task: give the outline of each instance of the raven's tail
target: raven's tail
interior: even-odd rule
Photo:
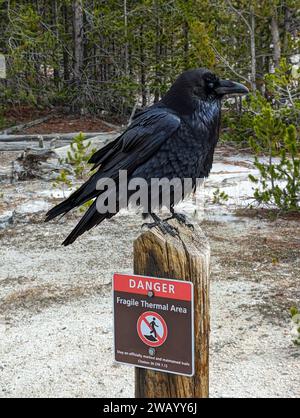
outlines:
[[[96,204],[96,199],[86,212],[80,221],[61,245],[67,246],[71,244],[81,235],[85,232],[89,230],[93,227],[101,223],[103,220],[111,218],[115,214],[107,213],[102,214],[97,211]]]
[[[67,200],[62,202],[61,203],[54,207],[49,211],[48,211],[46,215],[45,222],[47,222],[55,218],[60,215],[65,214],[71,210],[74,206],[72,202]]]
[[[97,181],[101,178],[101,174],[98,172],[91,176],[92,177],[77,190],[69,196],[69,198],[59,204],[50,210],[46,215],[45,222],[47,222],[57,217],[57,216],[65,214],[71,210],[83,204],[97,196],[98,192],[96,187]],[[93,163],[95,167],[92,167],[92,170],[103,163],[114,151],[120,148],[118,142],[119,137],[112,141],[92,155],[88,163]]]
[[[64,215],[74,208],[75,208],[83,204],[97,196],[97,192],[96,187],[97,179],[95,173],[92,177],[77,190],[73,193],[67,199],[51,209],[46,215],[45,222],[47,222],[55,218],[60,215]]]
[[[46,215],[45,222],[49,221],[60,215],[64,215],[74,208],[79,206],[92,199],[94,199],[94,201],[77,225],[63,243],[66,246],[73,243],[76,239],[86,231],[99,224],[105,219],[110,219],[113,215],[119,211],[119,203],[117,199],[117,206],[116,211],[111,213],[107,211],[104,213],[99,212],[96,207],[97,201],[97,196],[101,195],[101,192],[95,190],[96,179],[91,179],[84,184],[67,199],[50,210]],[[113,194],[114,190],[111,191]]]

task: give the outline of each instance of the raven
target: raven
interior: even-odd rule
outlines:
[[[92,199],[93,202],[77,225],[62,244],[66,246],[72,243],[86,231],[99,224],[105,219],[111,218],[115,213],[100,213],[97,209],[97,199],[103,192],[97,186],[98,182],[105,178],[113,179],[118,186],[118,176],[120,170],[126,170],[129,179],[143,178],[150,185],[152,179],[168,178],[192,179],[194,188],[197,179],[207,177],[212,167],[214,150],[218,140],[220,124],[221,108],[221,100],[226,95],[242,95],[248,93],[248,89],[242,84],[228,80],[222,80],[210,71],[204,68],[184,71],[176,80],[160,101],[138,113],[124,132],[114,140],[93,154],[89,162],[93,164],[93,169],[98,169],[84,184],[67,199],[49,211],[46,216],[46,221],[66,213]],[[157,225],[164,232],[172,232],[172,228],[167,222],[160,219],[154,212],[152,208],[143,208],[144,213],[148,211],[154,221],[150,226]],[[175,214],[173,206],[178,202],[171,198],[170,209],[171,214],[181,222],[185,222],[184,216],[180,214]],[[120,209],[117,201],[116,212]],[[151,195],[151,186],[149,191]]]

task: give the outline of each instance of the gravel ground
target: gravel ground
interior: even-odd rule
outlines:
[[[131,248],[132,239],[140,232],[136,220],[130,216],[124,216],[104,225],[101,231],[95,230],[68,250],[58,245],[74,221],[70,219],[65,224],[19,224],[2,234],[0,278],[0,330],[1,334],[0,351],[0,397],[133,397],[133,368],[113,364],[112,341],[112,308],[110,290],[110,281],[114,271],[130,272],[132,267]],[[204,222],[203,227],[210,238],[212,249],[212,272],[211,301],[212,315],[210,392],[212,397],[297,397],[300,393],[299,373],[300,351],[291,342],[287,305],[293,305],[299,299],[299,265],[291,263],[276,266],[276,274],[270,275],[266,266],[255,272],[241,262],[239,266],[232,267],[230,260],[235,251],[244,251],[235,240],[240,231],[244,239],[253,237],[251,230],[258,220],[237,220],[233,227],[231,222],[224,223]],[[224,252],[220,245],[222,235],[229,249],[226,264],[221,256]],[[269,222],[259,221],[260,230],[267,234],[272,226]],[[230,227],[234,232],[228,240]],[[297,273],[298,284],[293,283]],[[219,239],[214,235],[217,229]],[[295,226],[289,224],[292,231]]]
[[[133,367],[113,364],[112,341],[112,307],[110,283],[114,271],[132,272],[132,241],[140,231],[140,219],[129,214],[117,217],[86,235],[72,246],[65,249],[59,244],[79,219],[75,216],[68,216],[63,220],[48,224],[42,224],[44,206],[34,203],[46,188],[45,183],[31,183],[4,186],[4,203],[0,210],[15,209],[14,224],[0,231],[0,397],[132,397],[134,384]],[[300,304],[299,219],[270,219],[254,217],[237,216],[232,206],[212,205],[211,198],[207,203],[202,226],[210,241],[212,254],[211,271],[211,318],[210,395],[214,397],[300,397],[300,350],[292,344],[289,307]],[[224,185],[224,178],[220,177],[209,189],[210,195],[218,183]],[[231,181],[226,187],[232,188],[234,174],[231,170]],[[47,198],[48,205],[53,202]]]

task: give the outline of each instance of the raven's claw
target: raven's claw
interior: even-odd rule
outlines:
[[[167,218],[166,221],[173,219],[179,220],[178,221],[179,223],[188,227],[194,230],[194,225],[190,223],[187,222],[187,219],[186,215],[178,213],[173,212],[171,217]]]
[[[144,223],[143,222],[142,227],[146,226],[150,229],[152,229],[154,227],[158,227],[163,234],[169,234],[174,237],[177,236],[178,236],[178,230],[167,222],[166,220],[161,220],[160,218],[156,217],[154,218],[154,222],[150,223]]]

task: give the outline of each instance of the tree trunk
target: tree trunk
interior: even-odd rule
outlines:
[[[251,86],[253,91],[257,90],[256,89],[256,54],[255,33],[255,28],[256,24],[255,20],[255,16],[254,11],[252,6],[250,10],[251,28],[250,35],[251,55]]]
[[[57,41],[59,39],[58,28],[58,17],[57,0],[53,0],[52,3],[52,14],[53,30],[56,36]],[[59,78],[60,74],[59,73],[59,69],[56,67],[53,72],[53,77],[55,85],[58,87],[59,83]],[[56,56],[57,52],[56,50],[54,51],[53,52],[53,61],[57,64]]]
[[[74,0],[73,4],[74,18],[74,76],[75,80],[79,85],[81,78],[82,74],[83,60],[83,13],[82,0]]]
[[[67,44],[66,42],[68,35],[68,29],[69,25],[68,18],[68,10],[67,5],[64,4],[63,7],[62,11],[63,15],[64,31],[64,36],[63,55],[63,66],[64,78],[64,82],[68,82],[70,77],[69,72],[69,56],[67,48]]]
[[[291,25],[291,11],[289,7],[286,7],[285,11],[284,28],[284,36],[283,49],[285,54],[289,53],[288,52],[289,44],[289,37]]]
[[[155,3],[155,10],[156,26],[156,30],[155,51],[155,82],[154,101],[155,103],[159,101],[160,95],[160,90],[159,86],[160,82],[160,70],[159,72],[161,46],[160,44],[161,42],[160,37],[161,33],[160,26],[159,7],[158,0],[156,0]]]
[[[184,67],[186,71],[189,67],[188,63],[189,59],[189,26],[187,21],[184,21],[183,26],[184,47]]]
[[[124,36],[125,40],[124,47],[124,56],[125,76],[128,76],[129,70],[129,61],[128,42],[128,25],[127,6],[127,0],[123,0],[124,16]]]
[[[144,49],[145,47],[144,40],[144,36],[143,32],[144,28],[143,24],[141,24],[140,29],[140,82],[141,88],[142,102],[142,106],[145,107],[147,103],[146,81],[145,66],[145,53]]]
[[[274,13],[271,19],[271,32],[273,47],[273,60],[275,68],[278,68],[280,63],[281,55],[281,45],[279,31],[277,16],[277,14],[274,10]]]

